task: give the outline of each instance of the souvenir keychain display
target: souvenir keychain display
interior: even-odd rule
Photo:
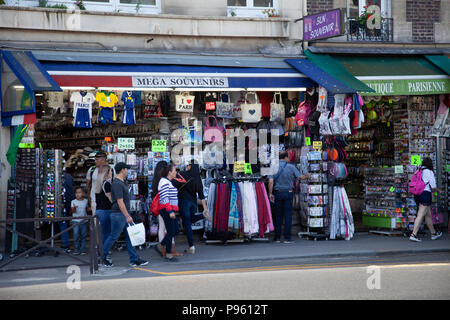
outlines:
[[[45,151],[45,177],[46,177],[44,190],[45,194],[44,201],[44,218],[50,218],[60,217],[63,209],[63,182],[63,159],[62,150],[53,149]]]

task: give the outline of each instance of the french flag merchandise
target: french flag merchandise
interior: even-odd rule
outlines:
[[[96,100],[93,94],[88,92],[74,92],[71,96],[70,101],[73,102],[74,107],[73,109],[74,123],[74,127],[83,128],[92,128],[91,117],[92,119],[92,105]]]
[[[5,126],[15,126],[28,124],[32,124],[36,123],[36,113],[31,113],[29,114],[17,115],[10,117],[2,117],[2,125]]]

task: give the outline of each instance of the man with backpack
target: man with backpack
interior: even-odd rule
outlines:
[[[436,185],[436,179],[433,170],[433,162],[431,158],[427,157],[423,161],[421,166],[412,177],[409,186],[409,192],[414,195],[415,201],[418,207],[417,216],[415,220],[413,231],[409,239],[416,242],[420,242],[423,241],[416,236],[422,223],[423,219],[425,219],[426,224],[431,233],[431,240],[435,240],[442,236],[442,232],[436,232],[433,225],[431,212],[432,196],[432,192],[440,192]]]

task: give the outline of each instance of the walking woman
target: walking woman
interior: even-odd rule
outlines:
[[[192,224],[204,218],[211,220],[208,210],[203,192],[203,186],[200,174],[199,166],[192,161],[187,167],[187,171],[181,171],[173,181],[174,186],[178,188],[178,195],[180,212],[182,219],[183,226],[185,230],[189,246],[185,251],[187,253],[194,254],[195,250],[192,227]],[[196,215],[198,210],[197,197],[201,200],[203,207],[203,215]]]
[[[415,220],[414,227],[413,231],[409,239],[416,242],[420,242],[423,241],[416,236],[422,223],[423,219],[425,219],[426,224],[431,233],[431,239],[435,240],[442,236],[442,232],[436,232],[433,225],[431,212],[432,196],[432,192],[440,192],[436,185],[436,179],[433,170],[433,162],[431,158],[427,157],[422,161],[422,167],[418,170],[423,170],[422,175],[422,179],[426,186],[423,192],[419,196],[415,196],[415,201],[418,206],[417,216]]]
[[[152,183],[153,184],[157,184],[157,193],[159,193],[159,214],[163,219],[166,230],[165,237],[160,241],[161,245],[165,247],[165,258],[171,261],[175,261],[174,254],[172,251],[173,238],[176,231],[176,213],[178,210],[178,191],[173,185],[171,181],[176,175],[176,170],[175,166],[171,164],[167,164],[167,162],[161,161],[160,176],[156,176]]]
[[[102,231],[102,244],[107,239],[111,231],[111,223],[110,218],[112,202],[111,195],[111,183],[112,171],[109,165],[103,165],[98,168],[98,175],[96,180],[95,189],[96,214],[99,218]]]

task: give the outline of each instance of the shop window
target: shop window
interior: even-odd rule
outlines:
[[[271,11],[271,15],[275,15],[278,14],[278,0],[227,0],[228,12],[228,16],[254,17],[267,17],[269,9]]]

